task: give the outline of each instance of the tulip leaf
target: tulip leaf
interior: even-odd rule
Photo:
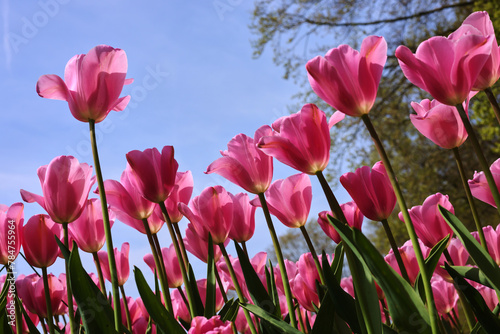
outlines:
[[[7,294],[5,294],[5,298],[3,298],[0,302],[0,327],[1,331],[0,332],[3,333],[9,334],[13,333],[12,330],[11,325],[10,327],[9,322],[14,321],[9,318],[9,317],[7,313],[6,304],[7,306],[7,297],[6,299]],[[7,291],[9,284],[6,282],[3,287],[2,292],[3,294],[3,290]]]
[[[273,266],[271,261],[269,258],[268,262],[268,266],[265,267],[266,275],[266,279],[268,290],[276,308],[276,310],[275,314],[277,315],[281,315],[281,311],[279,299],[279,295],[276,284],[273,270]]]
[[[27,313],[23,305],[22,306],[22,302],[16,295],[16,300],[19,306],[22,313],[30,334],[40,334],[40,333],[36,327]],[[0,308],[1,310],[1,306]]]
[[[188,280],[189,280],[188,284],[190,285],[191,289],[193,302],[194,304],[195,316],[203,316],[204,314],[204,307],[199,291],[198,287],[193,268],[192,267],[190,263],[188,266]]]
[[[479,292],[471,285],[455,270],[446,263],[445,264],[445,268],[455,282],[457,287],[462,291],[466,299],[469,303],[478,321],[487,333],[500,333],[500,320],[491,312],[483,298]]]
[[[87,333],[116,333],[114,326],[114,318],[113,311],[106,298],[101,292],[84,269],[82,265],[77,247],[74,245],[69,257],[68,272],[70,282],[74,297],[77,303],[81,315],[84,328]]]
[[[481,284],[488,287],[492,289],[494,289],[494,288],[484,274],[480,269],[476,267],[460,266],[451,266],[458,274],[468,279]]]
[[[470,334],[487,334],[484,330],[479,322],[478,321],[471,331]]]
[[[207,281],[205,307],[204,312],[204,316],[208,319],[216,314],[216,289],[215,266],[213,244],[211,234],[209,234],[208,247],[207,273]]]
[[[240,303],[240,306],[262,319],[266,320],[267,323],[277,329],[280,333],[291,334],[301,334],[303,333],[293,327],[289,324],[282,320],[277,318],[276,316],[266,311],[260,307],[255,305],[249,304]]]
[[[165,333],[178,334],[185,334],[184,330],[171,313],[167,311],[161,302],[157,298],[147,283],[140,269],[134,266],[134,274],[137,287],[145,307],[151,317],[154,321],[157,327]]]
[[[221,310],[220,310],[218,315],[221,317],[222,321],[231,321],[231,322],[235,320],[239,309],[239,305],[237,300],[234,300],[234,298],[232,298],[225,303]]]
[[[331,267],[334,271],[334,274],[338,282],[340,283],[342,276],[344,260],[344,247],[342,242],[341,242],[336,246],[334,256],[331,266]]]
[[[469,254],[479,268],[490,282],[496,291],[500,294],[500,268],[488,253],[471,234],[459,219],[454,215],[443,207],[439,206],[439,210],[444,218],[460,240],[469,253]]]
[[[353,229],[332,217],[328,216],[329,220],[334,226],[342,239],[358,259],[363,259],[385,294],[392,319],[399,331],[406,331],[412,333],[431,333],[430,321],[428,313],[426,308],[419,296],[408,283],[387,264],[382,256],[361,231]]]
[[[336,319],[333,315],[335,311],[334,303],[332,299],[329,295],[325,295],[321,302],[321,306],[317,314],[312,331],[310,331],[310,334],[332,334],[336,333],[335,326],[336,320],[343,321],[339,318]]]

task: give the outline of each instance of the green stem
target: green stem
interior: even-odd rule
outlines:
[[[100,266],[100,261],[98,256],[97,251],[92,253],[93,259],[95,264],[98,277],[99,281],[100,289],[103,295],[106,297],[107,295],[104,278],[103,275],[101,265]]]
[[[500,215],[500,194],[492,174],[490,170],[490,166],[487,162],[480,145],[476,134],[472,126],[462,105],[458,103],[457,108],[466,130],[468,134],[468,138],[470,141],[476,154],[490,189],[496,205],[497,209]]]
[[[391,325],[390,316],[387,306],[384,299],[380,300],[382,306],[386,321],[385,320],[385,324],[389,326]]]
[[[246,302],[242,292],[235,273],[230,260],[223,243],[219,244],[219,245],[227,266],[235,289],[237,293],[239,300],[242,304]],[[244,309],[244,313],[249,326],[250,330],[252,334],[257,334],[254,324],[248,310]]]
[[[486,251],[488,251],[486,241],[480,220],[469,185],[466,176],[458,148],[454,148],[452,149],[457,166],[462,182],[466,195],[469,205],[479,236],[481,244]]]
[[[93,155],[94,165],[97,180],[98,188],[101,204],[103,219],[104,230],[105,234],[108,258],[110,269],[111,282],[112,286],[113,306],[115,331],[120,332],[121,324],[121,317],[118,282],[116,263],[114,255],[114,249],[111,232],[111,228],[103,178],[99,159],[96,139],[95,130],[95,120],[89,120],[90,137]]]
[[[46,267],[42,267],[42,274],[44,287],[44,291],[46,303],[47,311],[47,320],[50,334],[54,334],[55,332],[53,321],[53,318],[51,300],[49,286],[48,278],[47,269]]]
[[[295,315],[290,286],[282,252],[276,232],[272,221],[265,197],[264,193],[259,193],[258,195],[266,220],[267,224],[272,240],[278,262],[282,279],[289,312],[290,324],[295,328],[297,328],[297,321]]]
[[[43,332],[44,334],[48,334],[47,333],[45,322],[45,319],[43,318],[39,318],[42,326]]]
[[[382,221],[381,219],[382,224],[387,236],[395,257],[402,276],[407,282],[411,284],[410,280],[400,253],[397,245],[391,230],[388,223],[387,219],[383,219]]]
[[[484,90],[485,94],[486,94],[491,106],[492,106],[493,110],[498,122],[500,123],[500,107],[493,92],[492,92],[491,88],[487,88]]]
[[[69,322],[71,334],[76,334],[76,329],[75,318],[73,306],[73,298],[71,286],[70,282],[69,267],[69,261],[65,260],[66,280],[67,297]],[[63,230],[64,234],[64,245],[70,250],[69,240],[69,236],[68,223],[62,223]]]
[[[342,210],[339,203],[336,198],[331,189],[329,184],[324,176],[322,171],[317,171],[316,175],[319,181],[325,195],[329,204],[329,206],[334,216],[339,220],[346,225],[349,225]]]
[[[217,283],[221,292],[224,302],[226,303],[228,302],[228,298],[226,292],[225,292],[223,284],[221,279],[216,265],[215,264],[215,269],[214,271]]]
[[[128,330],[132,332],[132,326],[129,308],[128,303],[123,285],[121,286],[119,286],[124,304],[125,310],[126,319],[127,325]]]
[[[5,265],[5,267],[7,271],[7,276],[5,281],[4,284],[13,284],[14,286],[14,290],[10,289],[14,296],[13,295],[13,300],[15,303],[15,316],[16,334],[21,334],[22,332],[22,314],[19,303],[16,302],[18,296],[17,289],[15,285],[15,279],[14,272],[12,268],[14,264],[14,262],[9,262],[9,264]],[[11,282],[13,283],[8,283]]]
[[[172,313],[173,311],[169,290],[168,284],[165,277],[163,267],[158,254],[148,222],[146,218],[142,219],[143,223],[150,246],[155,263],[156,273],[159,279],[167,311]]]
[[[371,136],[387,172],[389,179],[394,190],[401,211],[403,216],[406,227],[412,243],[417,261],[419,266],[426,297],[432,333],[439,333],[439,320],[435,306],[434,299],[430,282],[430,278],[425,267],[425,262],[414,227],[411,220],[407,206],[398,182],[382,143],[367,113],[360,117],[366,126]]]
[[[196,316],[196,311],[195,313],[193,298],[193,294],[191,290],[191,286],[189,283],[187,272],[184,263],[182,254],[175,233],[174,229],[166,208],[164,202],[160,202],[159,205],[161,209],[172,240],[179,263],[188,299],[189,305],[189,311],[192,319]]]
[[[189,263],[189,259],[186,250],[182,235],[180,229],[178,225],[178,223],[172,223],[173,226],[177,237],[179,242],[180,249],[182,253],[183,260],[186,268],[187,270]]]
[[[308,233],[305,227],[306,226],[301,226],[300,229],[303,235],[310,252],[312,256],[317,270],[322,284],[325,284],[325,280],[317,254],[313,244],[312,243]]]
[[[248,258],[250,258],[249,255],[247,248],[246,243],[244,240],[242,243],[241,241],[241,245],[243,250]]]

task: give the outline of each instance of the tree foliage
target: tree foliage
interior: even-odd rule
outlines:
[[[409,102],[431,97],[425,92],[412,85],[404,76],[394,55],[396,47],[404,44],[414,51],[423,40],[436,35],[446,36],[459,27],[464,18],[476,10],[487,10],[499,33],[500,29],[500,3],[495,0],[382,0],[376,1],[353,0],[256,0],[250,28],[256,38],[252,42],[255,57],[259,57],[267,49],[273,52],[275,64],[283,68],[285,78],[295,81],[301,88],[294,97],[294,104],[289,106],[291,111],[298,110],[303,103],[312,102],[327,112],[334,112],[313,93],[307,81],[305,63],[316,55],[324,55],[326,51],[341,44],[348,44],[357,49],[366,35],[383,35],[388,43],[388,59],[380,85],[376,103],[369,115],[383,141],[405,195],[408,206],[421,205],[426,197],[437,192],[448,194],[458,217],[472,228],[473,222],[452,152],[438,147],[419,133],[410,122],[409,114],[413,112]],[[328,171],[333,185],[338,187],[339,167],[345,160],[352,171],[363,165],[373,165],[379,158],[362,123],[358,118],[346,117],[332,135],[332,162]],[[470,117],[477,127],[487,159],[491,164],[500,154],[499,128],[484,94],[479,93],[471,106]],[[472,148],[467,141],[460,149],[467,175],[472,178],[474,170],[480,169]],[[396,211],[389,221],[399,245],[408,239],[404,225],[398,220]],[[495,210],[476,200],[483,224],[496,224],[498,220]],[[372,223],[376,228],[372,237],[382,251],[387,251],[388,247],[383,230],[377,223]]]

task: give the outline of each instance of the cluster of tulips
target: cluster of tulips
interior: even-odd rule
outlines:
[[[17,333],[37,332],[94,333],[378,333],[499,333],[500,327],[498,298],[500,291],[500,230],[480,223],[474,201],[478,199],[500,209],[500,159],[489,166],[468,118],[469,100],[480,91],[485,91],[500,122],[500,109],[490,88],[500,78],[500,50],[487,12],[471,13],[459,29],[447,37],[432,37],[421,44],[414,54],[402,45],[395,52],[406,78],[436,99],[412,103],[416,114],[409,116],[417,129],[434,143],[454,153],[477,230],[470,233],[455,215],[448,196],[438,193],[430,195],[421,205],[408,209],[391,164],[369,117],[387,57],[387,45],[383,37],[371,36],[364,39],[359,52],[344,44],[309,61],[306,66],[311,87],[318,96],[338,111],[329,118],[314,104],[305,104],[300,111],[257,129],[253,137],[238,133],[221,156],[207,167],[206,173],[216,173],[243,188],[247,193],[231,194],[219,185],[208,187],[192,199],[193,179],[190,171],[179,172],[172,145],[127,153],[127,165],[119,180],[103,180],[95,138],[95,127],[111,110],[122,111],[131,97],[120,97],[123,86],[133,81],[126,78],[127,62],[125,51],[102,45],[69,60],[63,81],[58,75],[43,75],[36,85],[40,97],[67,101],[73,117],[89,125],[95,168],[70,156],[60,156],[38,169],[42,196],[21,189],[21,198],[28,203],[36,202],[48,213],[33,216],[24,224],[22,202],[0,207],[0,261],[7,268],[0,300],[2,326]],[[354,200],[340,205],[322,173],[330,161],[330,130],[347,115],[362,118],[382,159],[372,167],[364,166],[342,176],[340,182]],[[130,274],[128,242],[123,244],[120,251],[113,247],[111,226],[117,220],[130,226],[147,237],[152,251],[143,258],[155,275],[155,287],[151,288],[138,268],[133,271],[140,298],[127,296],[123,287]],[[311,175],[317,177],[331,208],[318,214],[318,224],[337,246],[334,255],[316,250],[306,230],[312,199]],[[310,250],[295,263],[283,258],[272,215],[287,227],[300,229]],[[254,235],[256,207],[262,208],[279,263],[273,265],[263,251],[249,258],[246,244]],[[384,258],[360,231],[364,218],[382,222],[391,247]],[[482,170],[468,180],[461,163],[458,147],[468,138],[472,143]],[[410,238],[401,248],[397,246],[387,221],[397,204]],[[273,158],[295,169],[300,173],[273,182]],[[26,261],[32,266],[35,273],[14,278],[14,263],[22,247]],[[192,254],[207,264],[207,278],[196,279],[189,258]],[[93,254],[97,275],[86,272],[80,262],[79,250]],[[65,259],[66,273],[57,277],[46,272],[59,256]],[[165,224],[170,234],[169,247],[161,247],[157,233]],[[229,255],[225,247],[232,239],[238,256]],[[341,277],[345,258],[352,276]],[[190,222],[183,232],[177,224],[184,217]],[[88,198],[95,183],[99,198]],[[111,282],[111,292],[106,291],[105,279]]]

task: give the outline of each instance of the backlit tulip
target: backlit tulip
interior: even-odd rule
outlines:
[[[427,247],[431,248],[435,245],[442,239],[448,235],[453,235],[453,232],[442,216],[439,210],[439,205],[454,214],[454,209],[447,196],[440,193],[435,194],[427,197],[421,206],[412,207],[409,211],[411,219],[414,225],[415,231],[418,237]],[[399,212],[399,219],[404,222],[403,214]]]
[[[440,276],[434,275],[431,280],[431,284],[435,302],[436,308],[439,314],[443,316],[452,311],[453,308],[455,307],[458,300],[458,295],[456,290],[453,284],[443,280]]]
[[[230,231],[228,237],[233,240],[239,242],[246,242],[253,236],[255,228],[255,213],[256,207],[250,204],[249,196],[245,193],[239,193],[235,195],[229,193],[229,195],[232,199],[233,203],[233,223]]]
[[[47,317],[47,308],[45,300],[44,286],[42,277],[38,277],[35,273],[27,276],[21,275],[17,278],[16,285],[19,297],[22,299],[23,303],[29,311],[36,314],[40,317]],[[67,311],[67,307],[63,304],[63,300],[66,290],[62,282],[57,277],[52,274],[48,274],[49,292],[51,302],[52,312],[53,315],[62,315],[61,310],[68,312]]]
[[[372,220],[379,221],[388,218],[395,206],[396,202],[396,197],[383,163],[379,161],[372,168],[365,166],[357,169],[354,173],[350,172],[345,174],[340,177],[340,181],[343,186],[348,192],[364,216]]]
[[[360,230],[363,222],[364,217],[354,201],[352,201],[340,205],[340,206],[349,225],[349,226]],[[328,215],[333,216],[332,211],[323,211],[318,214],[318,223],[322,229],[334,242],[339,243],[341,240],[340,236],[333,226],[329,223],[328,219]]]
[[[493,260],[500,266],[500,224],[495,229],[490,225],[483,227],[483,231],[489,253]],[[479,243],[478,231],[475,231],[471,233],[476,239]]]
[[[273,164],[272,157],[265,154],[255,146],[263,136],[268,136],[272,134],[272,129],[268,126],[261,126],[255,133],[253,138],[240,134],[234,137],[228,144],[228,149],[225,151],[220,151],[223,157],[216,160],[209,165],[205,174],[215,173],[220,175],[251,193],[257,194],[265,192],[269,186],[271,182],[273,174]]]
[[[129,264],[129,253],[130,247],[128,242],[123,243],[120,251],[116,248],[114,248],[114,255],[116,262],[117,273],[116,273],[119,286],[123,286],[129,278],[130,271]],[[108,259],[108,255],[106,251],[99,251],[98,254],[99,259],[104,278],[111,282],[111,277],[109,263]]]
[[[410,82],[429,93],[438,101],[448,105],[455,106],[466,100],[491,52],[491,36],[487,38],[479,35],[464,35],[459,38],[435,36],[421,43],[414,54],[405,46],[399,46],[395,53],[404,74]]]
[[[331,141],[329,127],[327,122],[325,113],[313,104],[305,104],[300,111],[289,116],[285,116],[280,118],[271,125],[275,131],[272,134],[262,137],[258,143],[258,147],[265,153],[276,158],[283,163],[299,171],[312,175],[319,171],[323,171],[328,164],[330,156],[330,147]]]
[[[402,247],[399,247],[399,251],[410,280],[410,283],[413,285],[418,274],[420,270],[418,264],[415,254],[413,246],[409,239]],[[400,274],[400,270],[395,257],[392,248],[384,259],[398,274]],[[426,258],[431,250],[427,247],[419,240],[420,247],[422,251],[424,258]]]
[[[95,176],[92,176],[92,167],[84,163],[79,163],[77,159],[71,156],[60,156],[55,158],[47,165],[38,168],[37,172],[42,188],[43,197],[21,189],[21,195],[24,201],[31,203],[36,202],[42,206],[47,212],[53,221],[57,223],[70,223],[77,219],[80,215],[87,200],[90,189],[95,182]]]
[[[191,171],[184,172],[177,172],[174,186],[169,196],[164,202],[166,208],[170,219],[172,223],[176,223],[180,221],[183,217],[182,213],[178,209],[178,203],[182,203],[187,204],[191,198],[194,186],[193,177]],[[163,219],[163,215],[160,206],[156,204],[154,212],[160,219]]]
[[[368,36],[363,41],[359,52],[346,45],[342,45],[327,52],[324,58],[319,56],[309,61],[306,65],[309,81],[314,92],[323,100],[336,109],[348,115],[357,117],[368,114],[374,103],[382,73],[387,57],[387,43],[383,37],[375,36]]]
[[[62,242],[63,238],[63,232],[62,225],[58,224],[51,220],[49,215],[39,214],[31,217],[23,228],[23,234],[22,245],[27,262],[33,266],[39,268],[51,266],[57,258],[59,250],[55,237],[59,238]]]
[[[157,148],[147,149],[142,152],[137,150],[132,151],[126,154],[127,161],[134,176],[131,179],[134,183],[139,193],[145,198],[152,202],[157,203],[165,201],[174,187],[178,164],[174,157],[174,148],[171,146],[165,146],[160,154]]]
[[[307,310],[315,313],[315,307],[320,308],[320,302],[318,294],[316,290],[316,285],[310,286],[305,279],[301,274],[298,274],[294,277],[290,278],[290,284],[291,290],[294,296],[297,300],[299,304]]]
[[[466,140],[468,135],[456,107],[443,104],[435,100],[424,99],[420,103],[412,102],[411,105],[417,114],[411,114],[410,119],[412,123],[419,132],[437,145],[446,149],[450,149],[458,147]],[[468,105],[464,103],[465,107],[464,110],[468,111]]]
[[[189,328],[188,334],[232,334],[233,332],[230,321],[222,321],[219,315],[211,317],[213,318],[208,319],[202,316],[197,316],[192,320],[190,330]]]
[[[182,273],[180,268],[178,259],[175,252],[175,249],[172,244],[167,248],[165,247],[161,249],[164,265],[167,272],[167,276],[168,284],[170,288],[176,288],[182,285],[183,281]],[[156,269],[154,258],[152,254],[146,254],[143,258],[146,263],[151,269],[154,273]]]
[[[200,234],[191,223],[189,223],[185,233],[185,237],[183,240],[187,251],[196,256],[197,258],[206,263],[208,262],[208,230],[205,237]],[[221,258],[222,254],[218,245],[213,245],[214,255],[215,263]],[[229,243],[230,239],[226,239],[225,246]]]
[[[116,49],[106,45],[99,45],[90,50],[87,54],[82,54],[72,57],[67,64],[65,70],[64,80],[58,76],[53,74],[41,76],[37,83],[36,90],[41,97],[67,101],[71,112],[76,119],[83,122],[93,120],[97,123],[105,119],[111,110],[122,111],[128,104],[131,96],[120,97],[123,86],[132,82],[132,79],[125,79],[128,65],[125,52],[120,49]]]
[[[283,224],[291,228],[298,228],[305,225],[307,221],[312,201],[312,188],[310,180],[307,174],[302,173],[293,175],[285,179],[275,181],[265,193],[267,203],[270,213],[277,217]],[[252,205],[260,207],[261,203],[257,197],[251,201]]]
[[[459,239],[455,238],[451,238],[448,245],[447,250],[451,258],[453,265],[458,266],[466,266],[469,259],[469,254]],[[435,269],[435,273],[442,277],[446,281],[453,283],[453,279],[446,270],[442,267],[447,260],[444,255],[442,255]],[[473,232],[472,234],[476,233],[478,239],[477,232]]]
[[[483,171],[479,172],[476,171],[472,180],[469,180],[468,182],[472,195],[476,198],[495,207],[496,205],[492,194]],[[495,181],[496,186],[500,189],[500,159],[498,159],[489,167]]]
[[[10,262],[11,263],[16,259],[20,251],[21,245],[23,238],[23,228],[22,228],[24,221],[24,205],[19,202],[13,204],[9,207],[5,205],[0,205],[0,265],[6,265]]]

